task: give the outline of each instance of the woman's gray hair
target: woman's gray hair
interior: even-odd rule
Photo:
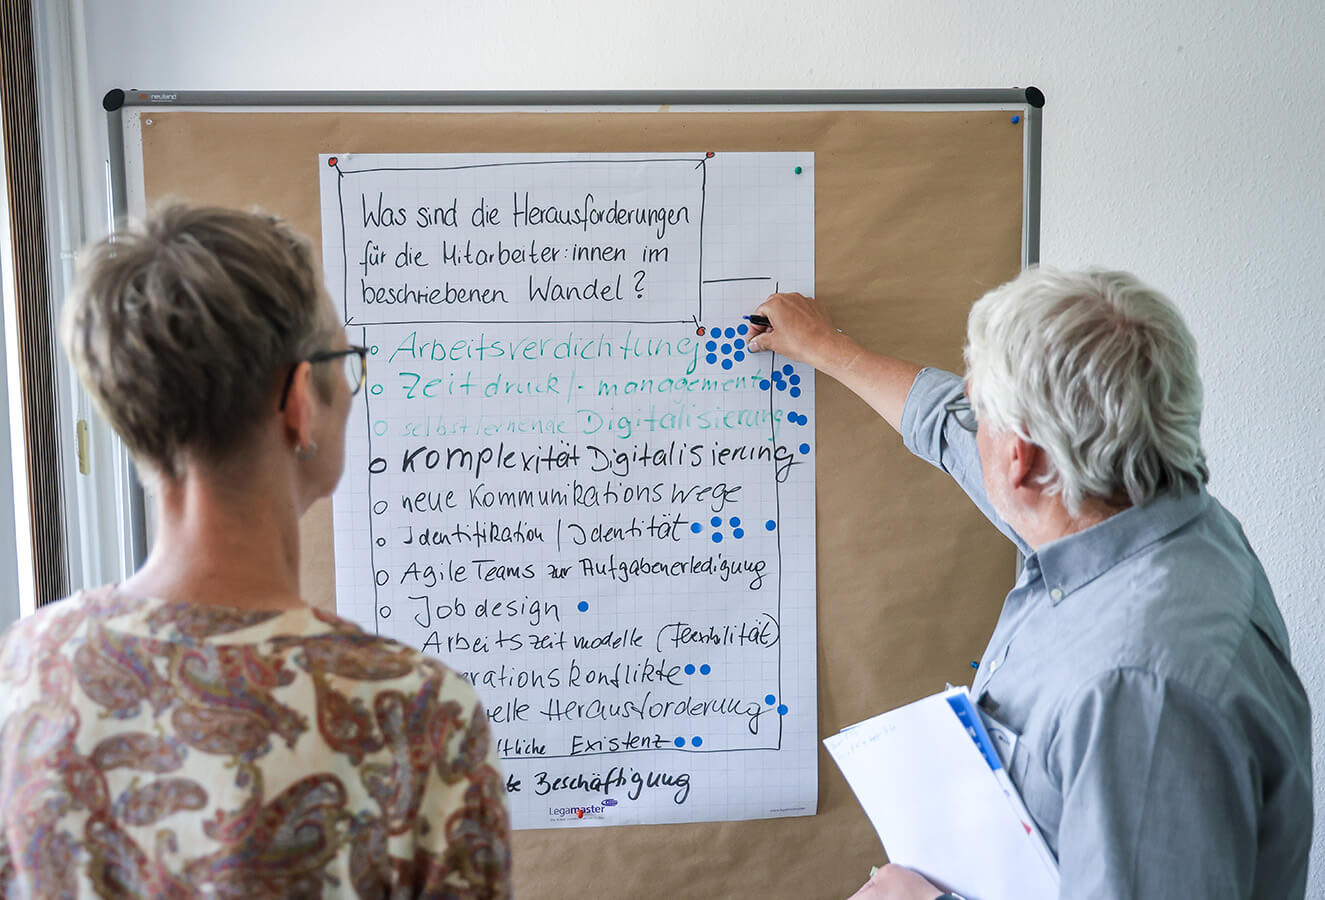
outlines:
[[[207,463],[219,463],[251,437],[255,423],[276,410],[278,391],[291,366],[322,347],[338,327],[307,240],[274,217],[228,209],[174,203],[86,248],[80,256],[80,275],[62,313],[61,338],[85,388],[138,461],[168,479],[180,476],[185,457]]]
[[[1047,452],[1049,471],[1041,481],[1075,517],[1085,497],[1141,505],[1160,492],[1196,490],[1209,479],[1199,435],[1203,398],[1194,339],[1173,303],[1129,273],[1116,271],[1061,272],[1048,268],[1033,268],[981,298],[970,311],[965,352],[969,398],[979,419],[996,430],[1013,432]]]

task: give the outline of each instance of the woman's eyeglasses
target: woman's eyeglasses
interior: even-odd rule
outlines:
[[[342,350],[318,352],[300,361],[314,364],[336,360],[343,360],[344,374],[352,396],[360,391],[366,382],[366,359],[369,352],[367,347],[354,345]],[[296,362],[291,368],[285,381],[279,406],[280,411],[284,409],[298,364]]]

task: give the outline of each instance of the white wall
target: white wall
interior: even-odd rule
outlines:
[[[1325,752],[1325,613],[1321,612],[1325,421],[1325,390],[1318,370],[1325,353],[1325,171],[1319,146],[1325,138],[1325,15],[1319,0],[1250,3],[1245,0],[1038,0],[1034,2],[947,0],[599,0],[595,2],[404,0],[348,3],[337,0],[118,0],[112,3],[85,1],[89,89],[97,99],[110,87],[165,89],[724,89],[950,87],[1036,85],[1046,92],[1042,259],[1066,267],[1097,263],[1130,269],[1171,294],[1188,316],[1201,348],[1208,399],[1205,438],[1214,474],[1212,490],[1242,520],[1271,577],[1294,640],[1295,658],[1316,706],[1316,757]],[[1309,896],[1325,896],[1325,861],[1318,841]]]

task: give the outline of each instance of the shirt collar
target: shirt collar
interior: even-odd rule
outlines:
[[[1124,559],[1184,526],[1205,510],[1210,496],[1202,489],[1180,495],[1169,493],[1159,495],[1141,506],[1129,508],[1087,529],[1045,544],[1037,552],[1040,569],[1052,602],[1056,605],[1069,594],[1088,583]]]

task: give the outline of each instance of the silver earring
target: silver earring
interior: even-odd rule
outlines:
[[[300,445],[295,448],[295,453],[297,458],[304,461],[310,460],[316,455],[318,448],[315,442],[310,442],[306,445]]]

